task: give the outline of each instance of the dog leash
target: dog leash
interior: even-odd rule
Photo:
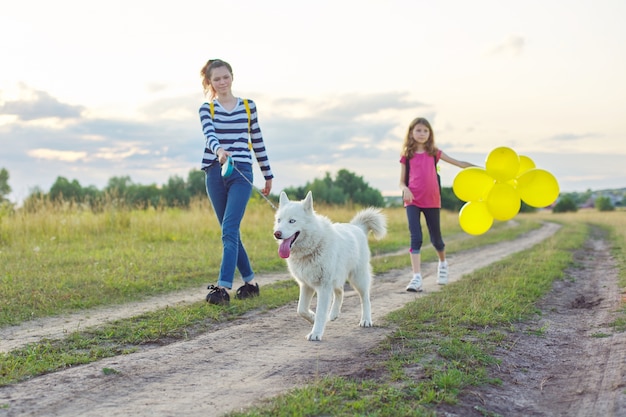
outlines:
[[[226,162],[222,166],[221,171],[222,177],[227,178],[232,174],[234,168],[252,187],[254,189],[262,196],[276,212],[277,208],[268,197],[263,194],[260,189],[255,186],[236,166],[233,161],[231,156],[228,156]]]

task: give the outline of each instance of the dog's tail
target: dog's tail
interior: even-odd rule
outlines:
[[[366,234],[371,231],[376,239],[381,239],[387,234],[387,221],[381,210],[377,208],[371,207],[358,212],[349,223],[363,228]]]

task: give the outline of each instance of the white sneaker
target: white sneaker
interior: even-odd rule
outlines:
[[[421,274],[417,273],[418,274],[414,274],[413,278],[409,284],[406,289],[406,291],[413,292],[422,292],[422,279]]]
[[[438,273],[437,284],[442,285],[446,285],[448,282],[448,267],[447,262],[443,263],[439,263],[438,266]]]

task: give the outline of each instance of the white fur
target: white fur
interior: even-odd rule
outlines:
[[[275,216],[274,235],[280,244],[279,253],[286,260],[289,270],[299,285],[300,291],[297,313],[314,325],[306,339],[313,341],[321,341],[328,319],[335,320],[339,315],[343,301],[344,285],[347,279],[360,296],[361,306],[361,317],[359,325],[363,327],[372,327],[370,296],[371,278],[370,252],[367,235],[371,230],[375,238],[380,239],[386,235],[386,219],[379,209],[368,208],[357,213],[350,223],[333,223],[326,217],[318,214],[314,211],[311,191],[303,201],[291,201],[283,191],[280,196],[280,204]],[[309,308],[314,294],[317,294],[317,305],[315,313]],[[295,239],[288,250],[290,240],[297,234]]]

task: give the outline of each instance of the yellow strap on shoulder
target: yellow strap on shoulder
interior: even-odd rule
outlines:
[[[249,137],[248,146],[250,150],[252,150],[251,133],[251,113],[248,101],[248,99],[244,99],[243,102],[246,110],[248,121],[248,133]]]

